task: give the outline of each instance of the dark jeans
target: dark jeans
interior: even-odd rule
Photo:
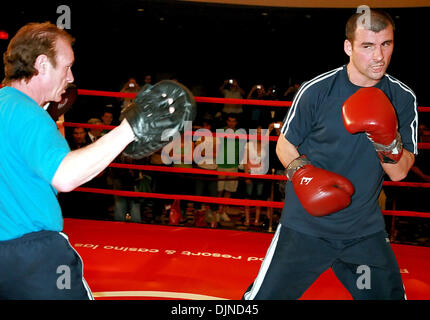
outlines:
[[[196,175],[195,186],[195,195],[200,196],[216,197],[218,196],[217,185],[217,180],[218,176],[206,175]],[[217,210],[218,205],[210,202],[209,206],[212,211]]]

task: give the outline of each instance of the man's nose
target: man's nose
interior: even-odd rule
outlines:
[[[384,54],[383,56],[383,51],[381,46],[377,46],[374,51],[373,54],[373,58],[375,61],[379,61],[383,60]]]
[[[67,75],[67,82],[69,83],[73,83],[74,81],[74,77],[72,72],[70,68]]]

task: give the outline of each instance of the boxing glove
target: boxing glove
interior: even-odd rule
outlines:
[[[387,96],[379,88],[370,87],[360,89],[346,100],[342,108],[342,115],[344,124],[347,131],[353,134],[360,132],[365,132],[370,140],[373,144],[381,162],[386,163],[397,163],[401,157],[403,152],[403,148],[400,134],[398,131],[398,124],[395,110]]]
[[[354,193],[354,186],[348,179],[336,173],[313,166],[306,156],[302,155],[290,163],[287,168],[287,178],[291,181],[296,194],[300,202],[306,211],[313,216],[319,217],[328,215],[346,208],[351,202],[351,198]]]

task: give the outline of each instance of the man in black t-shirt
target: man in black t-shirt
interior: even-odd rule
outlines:
[[[304,83],[296,94],[289,112],[285,119],[277,145],[277,155],[287,170],[286,198],[281,220],[256,279],[244,295],[244,299],[298,299],[323,272],[330,268],[355,299],[405,299],[405,294],[398,265],[385,231],[384,220],[378,205],[378,199],[385,173],[394,181],[404,179],[413,164],[417,148],[417,104],[414,92],[401,82],[386,73],[393,50],[394,40],[394,24],[390,16],[381,11],[369,10],[370,24],[364,23],[362,14],[354,14],[347,23],[344,50],[350,58],[349,63]]]

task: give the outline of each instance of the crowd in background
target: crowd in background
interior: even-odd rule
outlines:
[[[167,159],[163,158],[162,150],[146,158],[134,160],[121,155],[113,162],[122,163],[216,170],[218,175],[188,174],[116,168],[110,167],[82,187],[159,193],[260,200],[283,201],[285,181],[225,176],[220,172],[231,172],[284,175],[284,169],[276,155],[276,141],[268,141],[268,147],[262,147],[260,139],[249,139],[243,143],[239,143],[239,139],[235,139],[235,158],[233,162],[227,160],[227,152],[220,152],[219,148],[227,147],[227,140],[220,144],[220,139],[205,135],[188,145],[181,136],[181,148],[172,148]],[[213,203],[165,200],[153,198],[125,197],[83,192],[73,192],[66,194],[60,194],[59,199],[65,217],[70,217],[150,223],[175,224],[188,226],[238,228],[266,231],[273,231],[278,221],[281,209],[253,206],[229,206]],[[218,129],[231,129],[235,131],[243,128],[247,134],[252,128],[260,136],[279,136],[282,124],[289,107],[277,107],[246,104],[221,104],[197,103],[197,117],[193,122],[193,131],[204,128],[214,133]],[[217,95],[224,98],[292,101],[299,88],[299,83],[292,82],[284,88],[273,86],[266,87],[264,83],[256,83],[247,91],[241,87],[238,79],[226,79],[221,81]],[[380,197],[382,209],[429,211],[425,196],[426,189],[385,187]],[[91,124],[115,125],[119,123],[121,110],[134,101],[128,98],[120,99],[114,98],[101,107],[98,114],[92,113],[86,121]],[[106,129],[67,128],[66,137],[72,150],[91,143],[106,133]],[[428,150],[423,149],[406,180],[416,182],[430,182],[430,170],[425,160],[428,159]],[[140,85],[134,78],[130,78],[121,88],[121,92],[136,93],[146,86],[155,83],[150,75],[146,75]],[[196,148],[208,150],[207,146],[213,146],[212,161],[196,162],[192,156]],[[420,122],[419,142],[430,142],[430,130],[424,122]],[[264,172],[258,172],[259,162],[269,161]],[[190,87],[196,97],[201,95],[201,88]],[[244,154],[249,158],[239,159],[239,154]],[[246,152],[240,153],[238,148],[246,148]],[[393,218],[387,217],[388,226]],[[173,211],[178,216],[172,220]],[[184,161],[187,156],[193,161]],[[219,159],[219,155],[223,155],[225,159]],[[427,221],[422,222],[428,226]]]

